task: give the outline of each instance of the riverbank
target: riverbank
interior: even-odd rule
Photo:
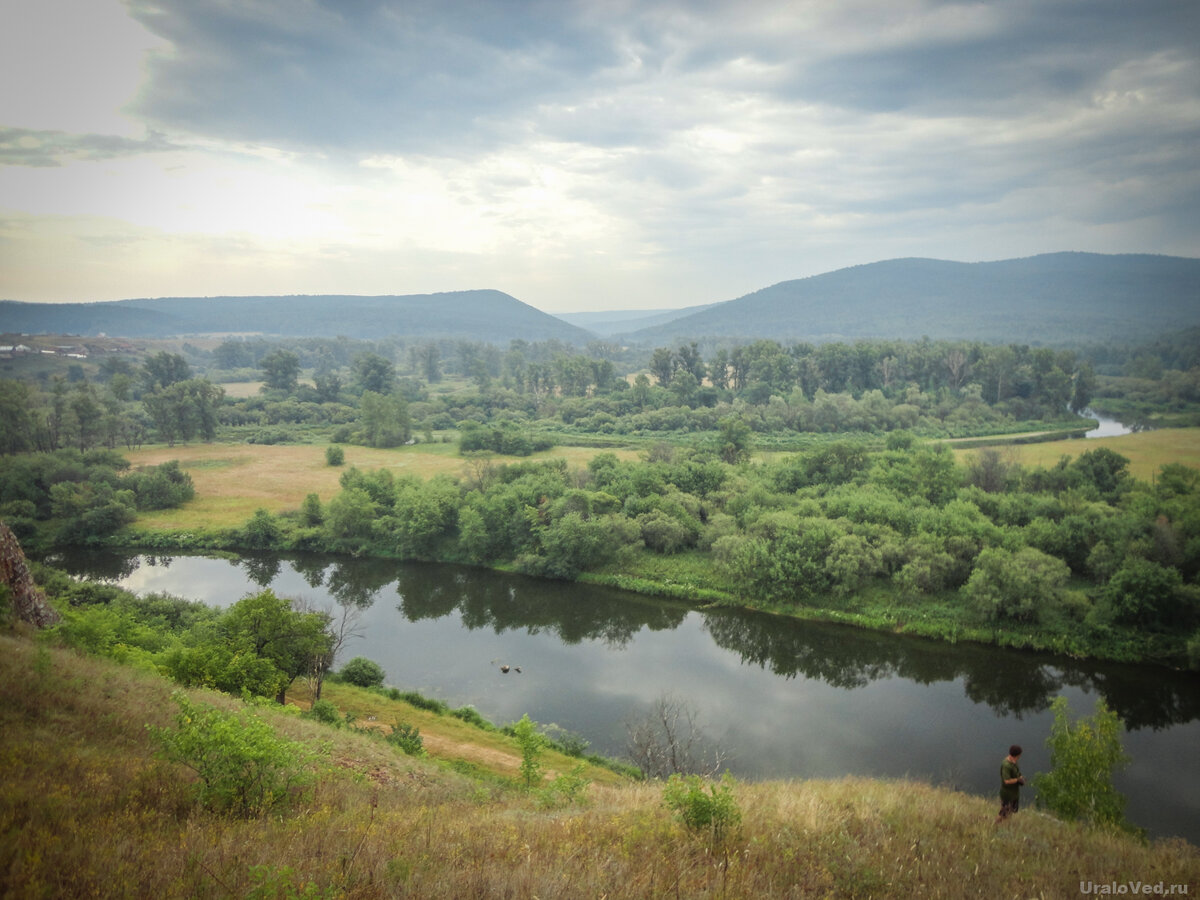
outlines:
[[[667,483],[662,464],[620,467],[623,458],[609,454],[592,476],[590,450],[556,450],[548,457],[547,482],[501,492],[491,460],[463,460],[447,444],[390,451],[351,448],[346,461],[362,469],[328,466],[321,447],[207,445],[179,455],[181,468],[194,480],[197,497],[178,509],[139,513],[137,523],[109,543],[132,551],[197,553],[251,549],[332,551],[372,557],[483,564],[611,586],[695,605],[720,604],[954,642],[967,641],[1115,661],[1187,667],[1189,634],[1152,632],[1106,613],[1105,582],[1124,560],[1125,544],[1155,520],[1151,514],[1102,531],[1096,523],[1122,514],[1114,494],[1083,512],[1078,488],[1013,495],[974,491],[962,505],[930,507],[926,495],[936,495],[940,505],[957,490],[946,453],[880,454],[877,461],[855,460],[852,446],[837,450],[848,457],[836,465],[873,466],[874,482],[855,487],[846,473],[798,498],[792,482],[807,485],[807,466],[827,466],[830,460],[816,457],[798,467],[786,460],[716,472],[678,467],[671,476],[697,494]],[[1060,458],[1098,449],[1120,452],[1143,482],[1170,461],[1200,467],[1200,429],[1002,448],[997,473],[1019,465],[1053,468]],[[1020,580],[1009,564],[1015,542],[1071,562],[1054,584],[1003,588],[1050,600],[1024,612],[1007,608],[986,616],[961,590],[984,547],[993,551],[991,579]],[[820,547],[785,547],[781,534],[797,534],[802,520],[810,523]],[[165,447],[132,455],[135,463],[164,462]],[[341,502],[342,475],[355,478],[354,504]],[[536,525],[522,526],[524,511],[537,508]],[[761,545],[777,567],[752,558]],[[955,451],[965,472],[971,451]],[[456,466],[467,489],[453,485]]]
[[[151,674],[9,636],[0,637],[0,754],[4,763],[0,821],[10,838],[0,853],[0,888],[12,896],[317,897],[610,896],[766,897],[812,895],[913,897],[1076,896],[1082,884],[1200,885],[1200,850],[1178,839],[1144,844],[1130,837],[1086,830],[1028,810],[996,828],[994,801],[918,782],[860,779],[738,783],[732,789],[742,820],[721,842],[683,827],[664,803],[661,784],[592,783],[581,802],[549,809],[501,777],[477,777],[463,767],[408,757],[365,735],[330,728],[268,708],[260,714],[279,734],[311,744],[329,743],[329,763],[310,802],[285,818],[233,819],[199,810],[189,800],[190,773],[157,758],[146,724],[166,727],[175,716],[171,683]],[[199,701],[230,706],[238,701],[205,692],[188,692]]]

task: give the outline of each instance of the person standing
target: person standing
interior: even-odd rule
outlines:
[[[1019,810],[1020,787],[1026,784],[1019,767],[1019,759],[1023,751],[1020,745],[1010,745],[1008,756],[1003,761],[1001,767],[1001,786],[1000,793],[1001,807],[997,820],[997,824]]]

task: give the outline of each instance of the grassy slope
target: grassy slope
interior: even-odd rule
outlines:
[[[145,724],[167,725],[172,718],[171,685],[157,676],[39,646],[26,637],[0,636],[0,834],[0,895],[26,898],[67,896],[196,897],[246,896],[263,879],[274,888],[252,896],[443,897],[845,896],[850,897],[1078,896],[1080,881],[1200,884],[1200,850],[1177,840],[1145,846],[1128,837],[1092,832],[1028,811],[1000,827],[993,825],[995,802],[919,783],[860,779],[739,784],[735,794],[743,814],[743,825],[721,844],[685,832],[661,803],[661,785],[592,785],[586,804],[548,810],[493,780],[470,780],[435,762],[401,757],[380,741],[267,711],[278,730],[298,739],[332,741],[331,767],[308,806],[290,817],[248,821],[225,819],[191,808],[187,772],[154,759]],[[203,699],[227,705],[237,701],[209,694]]]

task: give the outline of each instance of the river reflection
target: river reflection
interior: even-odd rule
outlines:
[[[494,722],[514,721],[523,714],[582,734],[598,753],[622,755],[625,724],[667,692],[683,697],[699,711],[711,735],[733,754],[730,768],[741,777],[916,776],[991,795],[1000,757],[1013,740],[1025,744],[1029,771],[1045,770],[1050,702],[1066,694],[1076,715],[1090,714],[1096,696],[1102,696],[1130,728],[1125,743],[1135,762],[1117,783],[1130,794],[1130,818],[1158,834],[1179,834],[1200,842],[1196,812],[1200,805],[1200,684],[1194,676],[1157,669],[1101,664],[965,644],[956,645],[735,610],[694,610],[606,588],[544,581],[480,569],[323,557],[252,556],[223,559],[87,555],[59,560],[67,570],[120,583],[136,591],[163,591],[224,606],[262,587],[330,607],[340,604],[361,608],[363,638],[345,654],[369,656],[385,667],[389,683],[438,697],[454,706],[472,704]],[[523,674],[500,675],[497,660],[523,666]]]

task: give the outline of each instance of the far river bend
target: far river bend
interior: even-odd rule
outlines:
[[[1156,668],[1112,665],[966,644],[955,645],[733,610],[693,610],[619,591],[461,567],[324,557],[249,556],[235,559],[103,555],[60,557],[56,563],[79,575],[103,578],[138,592],[162,591],[223,607],[264,587],[330,609],[343,602],[362,606],[361,638],[352,639],[342,657],[370,657],[386,669],[388,684],[443,700],[453,707],[471,704],[497,725],[525,715],[544,725],[552,723],[586,738],[593,753],[623,757],[626,721],[641,717],[665,693],[685,701],[697,711],[708,736],[730,754],[728,768],[739,778],[911,777],[991,797],[997,792],[999,763],[1012,742],[1023,744],[1025,774],[1048,770],[1049,703],[1059,694],[1067,696],[1074,716],[1090,715],[1099,696],[1120,714],[1128,729],[1122,742],[1134,761],[1116,780],[1128,800],[1127,817],[1155,837],[1180,836],[1200,845],[1200,677]],[[523,669],[502,675],[500,662]],[[1032,791],[1026,788],[1022,806],[1032,806]]]

